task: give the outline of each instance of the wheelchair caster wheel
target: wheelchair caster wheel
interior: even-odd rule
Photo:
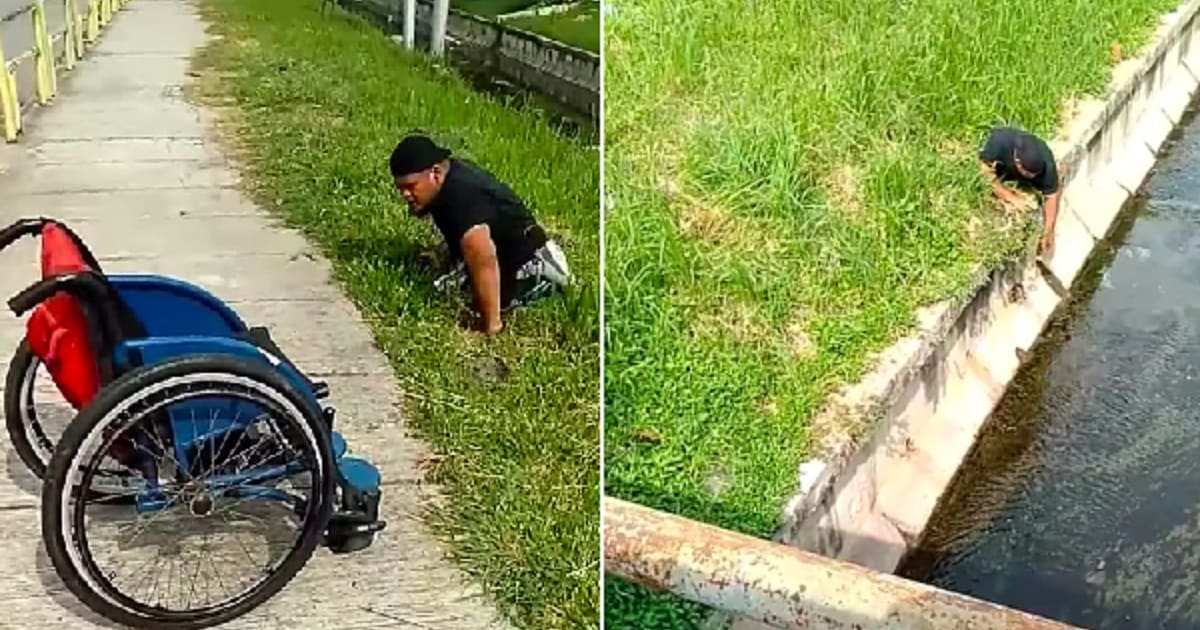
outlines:
[[[325,535],[325,544],[333,554],[344,554],[364,550],[373,544],[375,533],[385,528],[386,522],[378,521],[372,523],[358,524],[347,522],[338,523],[334,521]]]

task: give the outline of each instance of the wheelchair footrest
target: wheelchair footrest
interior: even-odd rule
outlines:
[[[364,549],[373,543],[375,533],[385,528],[387,524],[378,518],[379,506],[381,498],[380,475],[376,468],[364,460],[353,457],[344,457],[338,461],[341,496],[341,504],[332,516],[325,537],[325,544],[333,553],[348,553]]]
[[[331,519],[325,535],[325,545],[335,554],[351,553],[365,549],[373,543],[375,533],[382,530],[387,526],[385,521],[359,522],[359,515],[343,513],[335,513]]]

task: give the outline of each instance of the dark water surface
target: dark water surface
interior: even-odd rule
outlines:
[[[902,568],[901,574],[946,588],[1087,628],[1200,628],[1200,121],[1193,110],[1147,182],[1143,197],[1126,215],[1104,254],[1097,257],[1073,289],[1075,299],[1053,323],[1030,364],[1018,376],[948,499],[934,516],[924,548]]]

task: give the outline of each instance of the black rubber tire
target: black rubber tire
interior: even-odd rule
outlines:
[[[21,414],[21,399],[24,382],[27,372],[38,364],[39,360],[29,348],[27,341],[22,340],[10,361],[5,383],[4,407],[7,431],[13,446],[23,463],[40,479],[44,478],[49,456],[44,458],[28,437],[25,420]]]
[[[6,426],[10,441],[19,457],[29,470],[39,479],[44,480],[47,467],[56,445],[54,441],[55,435],[47,435],[45,428],[36,419],[31,423],[27,423],[21,412],[21,397],[24,392],[25,379],[29,371],[40,364],[40,360],[30,349],[26,340],[22,340],[10,362],[5,385],[4,405]],[[45,452],[30,440],[30,433],[26,430],[29,424],[44,442]],[[103,492],[93,491],[91,496],[95,498],[104,496]],[[119,499],[115,503],[127,502]]]
[[[107,386],[89,407],[79,414],[65,432],[50,462],[42,496],[42,531],[44,544],[57,573],[69,589],[89,608],[109,619],[131,627],[182,630],[203,628],[227,622],[249,612],[279,592],[305,565],[320,542],[330,519],[334,502],[336,477],[329,434],[322,418],[311,409],[299,393],[274,369],[258,363],[223,355],[194,355],[132,370]],[[166,379],[197,373],[218,373],[242,376],[269,386],[302,412],[316,442],[316,452],[326,473],[321,480],[314,480],[313,499],[316,503],[297,543],[276,571],[254,589],[224,608],[202,612],[193,611],[150,615],[109,600],[110,596],[93,590],[69,556],[63,529],[64,519],[74,519],[73,512],[65,514],[59,509],[70,469],[86,438],[115,407],[141,390]]]

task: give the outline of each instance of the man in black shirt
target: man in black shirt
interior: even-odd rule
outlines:
[[[999,127],[992,130],[980,152],[981,171],[990,181],[996,195],[1005,203],[1020,207],[1026,203],[1022,196],[1004,186],[1004,182],[1013,182],[1033,189],[1041,194],[1044,217],[1044,229],[1039,249],[1045,255],[1049,255],[1054,246],[1054,230],[1061,189],[1060,174],[1053,155],[1046,143],[1034,135],[1009,127]]]
[[[452,158],[449,150],[438,146],[427,137],[411,134],[395,147],[388,162],[395,185],[415,217],[431,217],[445,240],[454,263],[454,270],[437,280],[436,285],[463,287],[469,280],[477,309],[482,317],[481,328],[489,335],[499,333],[503,327],[500,315],[502,309],[534,299],[549,289],[570,283],[571,277],[561,250],[545,233],[513,191],[480,167],[460,159]]]

